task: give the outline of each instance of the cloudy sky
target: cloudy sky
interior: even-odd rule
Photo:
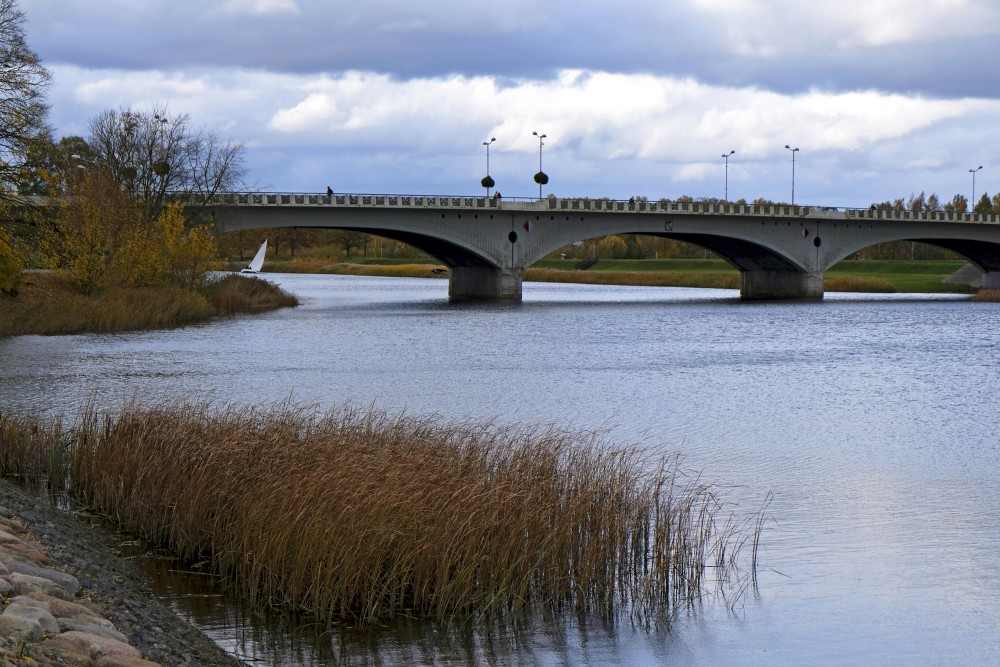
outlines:
[[[734,149],[728,172],[729,198],[790,200],[793,146],[796,203],[853,207],[921,192],[970,196],[976,166],[976,195],[1000,191],[1000,1],[975,0],[451,0],[20,0],[30,44],[53,74],[51,121],[59,136],[87,133],[88,120],[103,109],[166,107],[171,114],[189,114],[192,123],[245,143],[251,184],[270,190],[436,194],[477,194],[486,171],[484,141],[496,137],[490,149],[490,172],[504,196],[537,196],[539,144],[532,131],[547,135],[541,160],[551,180],[544,192],[564,196],[723,197],[726,177],[724,154]]]

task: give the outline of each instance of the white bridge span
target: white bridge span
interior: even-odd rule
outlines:
[[[879,243],[902,240],[933,244],[956,251],[984,272],[983,287],[1000,289],[1000,216],[879,210],[839,210],[801,206],[761,206],[691,202],[630,202],[601,199],[496,200],[483,197],[361,194],[229,193],[214,195],[205,207],[220,232],[279,227],[326,228],[360,231],[406,242],[434,256],[450,268],[449,298],[521,299],[523,270],[555,250],[578,241],[614,234],[644,234],[699,244],[722,257],[741,271],[741,296],[745,299],[822,298],[824,272],[850,254]]]

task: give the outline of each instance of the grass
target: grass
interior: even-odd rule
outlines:
[[[523,278],[527,281],[639,286],[659,286],[692,287],[727,289],[738,289],[740,285],[740,274],[735,271],[633,271],[623,272],[602,270],[598,271],[591,270],[581,271],[531,267],[525,270]]]
[[[444,270],[444,265],[411,262],[394,264],[386,263],[354,263],[311,261],[294,260],[296,261],[272,261],[267,264],[267,272],[352,275],[361,276],[407,277],[443,277],[444,274],[433,273],[434,269]]]
[[[414,417],[346,406],[324,413],[286,403],[266,408],[180,404],[145,409],[133,403],[113,415],[86,408],[73,426],[0,414],[0,469],[2,473],[44,477],[137,536],[165,545],[185,560],[209,560],[214,571],[255,604],[305,612],[326,622],[347,619],[365,625],[403,615],[442,620],[470,617],[508,621],[538,612],[571,612],[649,620],[668,616],[697,602],[711,582],[740,596],[748,584],[740,564],[755,563],[761,527],[759,514],[740,519],[718,489],[681,471],[675,458],[650,460],[633,447],[614,447],[597,434],[573,434],[550,427],[503,426],[488,422],[449,422],[437,417]]]
[[[676,259],[602,260],[585,270],[575,270],[578,260],[542,260],[525,270],[524,277],[527,281],[642,286],[664,286],[730,289],[738,289],[740,285],[739,272],[722,259]],[[852,260],[841,262],[825,273],[825,290],[845,292],[914,293],[971,293],[974,289],[963,285],[943,282],[944,278],[966,264],[960,260]],[[271,262],[267,269],[280,272],[411,277],[443,277],[444,265],[414,263],[404,264],[361,264],[295,260],[287,262]]]
[[[207,321],[216,316],[278,308],[298,304],[296,299],[268,281],[229,274],[217,280],[210,280],[202,290],[196,291],[168,285],[145,287],[112,287],[97,295],[83,295],[74,290],[68,278],[56,272],[27,274],[17,297],[0,297],[0,337],[29,334],[61,335],[175,328]]]

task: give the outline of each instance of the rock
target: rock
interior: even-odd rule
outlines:
[[[2,617],[22,620],[28,623],[37,623],[43,633],[56,633],[60,632],[58,623],[55,618],[48,610],[18,601],[24,599],[19,597],[14,600],[2,613]]]
[[[37,592],[33,592],[26,597],[40,604],[44,604],[47,609],[57,618],[101,618],[100,613],[87,606]]]
[[[128,639],[125,635],[117,630],[110,621],[103,619],[96,619],[93,621],[89,621],[71,618],[57,618],[59,630],[63,632],[78,631],[122,642],[127,644]]]
[[[24,619],[0,616],[0,667],[27,648],[35,665],[86,665],[102,667],[151,667],[157,665],[196,667],[237,667],[243,663],[226,654],[217,644],[178,616],[152,595],[143,573],[128,560],[121,558],[116,550],[122,538],[81,520],[79,514],[66,512],[0,478],[0,530],[22,541],[0,541],[0,596],[20,595],[19,604],[49,612],[63,632],[44,640],[37,638],[39,625]],[[35,574],[52,575],[55,571],[74,574],[80,588],[71,602],[64,588],[44,578],[31,579]],[[35,565],[40,569],[4,574],[7,564],[16,561]],[[107,647],[134,646],[128,654],[108,652],[98,642],[104,641]],[[61,579],[66,585],[73,587],[71,579]]]
[[[47,555],[37,549],[22,542],[9,542],[11,543],[0,544],[0,562],[7,564],[12,559],[29,561],[39,565],[49,565],[49,560]]]
[[[141,652],[136,648],[123,642],[89,633],[77,631],[70,631],[48,638],[39,645],[46,650],[55,650],[76,655],[88,655],[90,660],[96,661],[103,657],[118,656],[141,659]]]
[[[152,662],[141,658],[133,658],[115,655],[116,656],[105,656],[101,658],[96,662],[94,667],[159,667],[159,663]]]
[[[44,635],[44,631],[39,623],[31,619],[26,619],[18,617],[0,615],[0,637],[3,637],[14,642],[36,642],[41,640]]]
[[[66,599],[69,597],[65,590],[58,584],[46,578],[33,576],[15,572],[8,576],[15,592],[19,594],[26,594],[37,591],[49,595]]]
[[[43,567],[27,562],[15,560],[9,560],[6,565],[11,574],[21,574],[46,579],[60,586],[66,594],[65,596],[57,596],[66,599],[72,599],[80,589],[79,581],[73,576],[51,568]]]

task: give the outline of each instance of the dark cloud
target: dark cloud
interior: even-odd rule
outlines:
[[[772,50],[764,55],[732,55],[731,39],[702,15],[654,9],[648,2],[587,4],[568,12],[564,3],[552,3],[538,19],[505,25],[488,14],[481,19],[456,5],[438,13],[401,13],[388,3],[370,3],[347,10],[342,3],[300,2],[301,12],[254,15],[227,14],[194,2],[132,4],[35,0],[27,7],[30,42],[46,62],[72,64],[87,68],[150,70],[198,67],[233,67],[299,74],[368,70],[409,78],[454,74],[544,78],[561,69],[576,68],[616,72],[644,72],[692,78],[711,84],[760,87],[787,93],[817,88],[833,90],[874,89],[941,96],[992,96],[1000,87],[1000,75],[995,36],[965,37],[942,41],[921,41],[892,46],[836,46],[840,35],[817,33],[815,40],[774,30],[763,45]]]

